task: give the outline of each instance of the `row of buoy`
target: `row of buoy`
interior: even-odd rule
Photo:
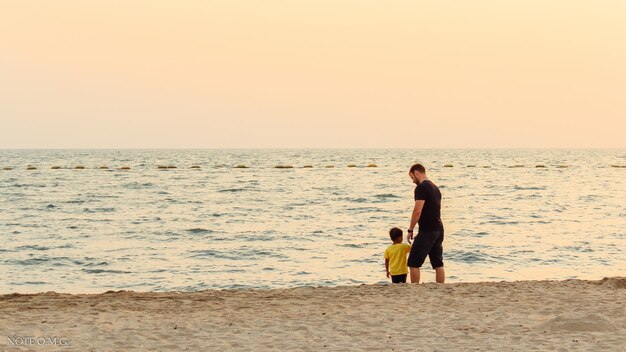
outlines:
[[[282,169],[288,169],[295,168],[291,165],[276,165],[275,168]],[[379,167],[375,164],[368,164],[368,165],[364,167],[371,168]],[[355,164],[354,164],[350,164],[346,166],[349,168],[355,168],[359,166]],[[313,168],[313,166],[311,165],[305,165],[301,167],[304,168]],[[326,165],[325,168],[333,168],[336,166],[332,165]]]
[[[34,166],[28,166],[27,165],[26,170],[37,170],[38,168]],[[130,167],[126,166],[123,166],[118,169],[120,170],[130,170]],[[75,166],[75,167],[71,169],[76,169],[81,170],[86,168],[83,166]],[[58,166],[53,166],[50,168],[54,170],[58,169],[62,169],[62,167]],[[1,169],[6,170],[12,170],[15,168],[11,167],[4,167]],[[109,167],[107,166],[99,166],[98,169],[109,169]]]
[[[523,168],[527,166],[520,164],[514,164],[516,165],[511,165],[507,167],[509,168]],[[539,165],[535,165],[535,168],[545,168],[548,166],[541,164],[537,164]],[[452,164],[446,164],[442,167],[447,168],[452,168],[455,166]],[[560,168],[567,168],[570,166],[568,165],[558,165],[555,167]],[[478,166],[474,165],[466,165],[467,168],[475,168]],[[491,168],[491,166],[487,165],[483,166],[481,167],[483,168]]]
[[[162,170],[177,169],[177,166],[171,165],[157,165],[157,169]],[[52,166],[51,169],[72,169],[81,170],[86,168],[83,166],[79,165],[72,168],[63,168],[59,166]],[[277,169],[292,169],[295,167],[291,165],[280,165],[273,166]],[[247,169],[251,167],[241,164],[232,167],[238,169]],[[611,164],[610,168],[626,168],[626,165]],[[507,166],[510,168],[523,168],[527,166],[520,164]],[[367,164],[366,168],[374,168],[379,167],[375,164]],[[130,170],[130,166],[123,166],[117,169],[120,170]],[[360,166],[355,164],[348,164],[347,168],[356,168]],[[25,170],[37,170],[37,167],[30,165]],[[539,164],[534,166],[537,168],[547,168],[547,166],[543,164]],[[110,169],[107,165],[97,167],[97,169],[103,169],[107,170]],[[557,165],[556,168],[567,168],[570,166],[563,164],[561,165]],[[454,164],[445,164],[443,168],[453,168]],[[200,169],[201,167],[197,165],[192,165],[190,169]],[[15,168],[7,166],[2,168],[4,170],[12,170]],[[305,165],[300,168],[313,168],[313,165]],[[476,168],[476,165],[466,165],[467,168]],[[325,168],[334,168],[334,165],[326,165]],[[491,166],[485,165],[481,168],[491,168]]]
[[[292,165],[286,165],[278,164],[280,165],[275,165],[274,168],[279,169],[292,169],[295,167]],[[241,165],[234,166],[234,168],[243,169],[251,168],[249,166],[239,164]],[[364,167],[372,168],[379,167],[375,164],[369,164]],[[350,164],[346,167],[352,168],[359,167],[355,164]],[[300,168],[313,168],[313,166],[311,165],[305,165]],[[325,168],[333,168],[336,166],[332,165],[326,165]]]
[[[177,166],[171,165],[157,165],[157,169],[162,170],[173,169],[177,169]],[[56,170],[59,169],[85,169],[85,167],[80,165],[72,168],[63,168],[59,166],[53,166],[50,168]],[[295,167],[291,165],[277,165],[273,168],[282,169],[292,169]],[[241,169],[246,169],[251,167],[241,164],[234,166],[234,168]],[[25,169],[30,170],[37,170],[38,168],[30,165]],[[369,164],[364,167],[372,168],[379,167],[375,164]],[[130,170],[130,166],[123,166],[118,169],[121,170]],[[353,169],[359,166],[355,164],[350,164],[346,166]],[[200,166],[196,165],[193,165],[189,168],[194,169],[200,169]],[[96,169],[109,169],[109,166],[100,166]],[[313,165],[305,165],[301,168],[313,168]],[[13,167],[3,167],[3,170],[13,170]],[[328,165],[324,168],[334,168],[334,165]]]

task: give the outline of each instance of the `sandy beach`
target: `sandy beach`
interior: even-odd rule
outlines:
[[[472,351],[565,351],[582,350],[625,351],[626,342],[626,277],[616,277],[599,280],[531,281],[407,285],[370,285],[331,287],[307,287],[265,290],[209,290],[189,293],[177,292],[158,293],[152,292],[110,291],[100,294],[62,294],[51,292],[35,294],[9,294],[0,296],[1,311],[0,330],[4,333],[2,347],[3,351],[106,351],[143,350],[147,351],[290,350]]]

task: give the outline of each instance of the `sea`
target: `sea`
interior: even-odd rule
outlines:
[[[626,275],[626,149],[65,149],[0,149],[0,294],[41,292],[96,293],[112,290],[158,291],[196,291],[208,289],[277,288],[386,283],[383,252],[391,243],[388,233],[391,227],[408,228],[413,204],[414,185],[407,172],[416,161],[426,166],[428,178],[442,190],[442,219],[445,230],[443,246],[447,282],[589,279]],[[421,274],[424,282],[434,282],[434,273],[427,259]]]

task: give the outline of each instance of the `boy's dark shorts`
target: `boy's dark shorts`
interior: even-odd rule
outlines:
[[[416,267],[418,268],[422,266],[427,255],[433,268],[443,267],[443,249],[442,244],[444,237],[444,231],[443,230],[428,230],[420,231],[415,238],[410,252],[407,264],[410,267]]]
[[[401,274],[399,275],[391,275],[392,283],[406,283],[407,274]]]

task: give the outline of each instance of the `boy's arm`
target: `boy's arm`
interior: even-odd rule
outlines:
[[[389,260],[390,259],[386,258],[385,259],[386,275],[388,279],[390,277],[389,264]]]

